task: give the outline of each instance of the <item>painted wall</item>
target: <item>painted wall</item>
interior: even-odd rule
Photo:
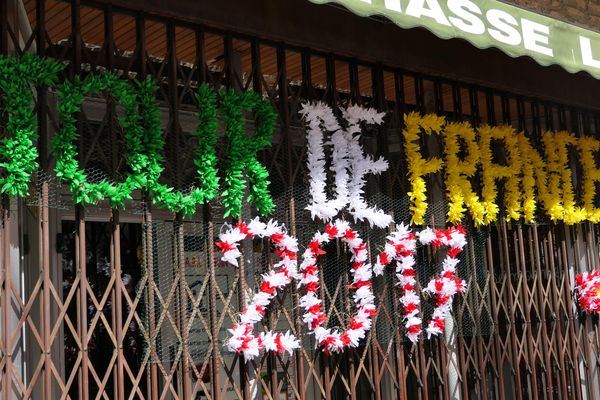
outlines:
[[[542,13],[546,15],[588,28],[596,31],[600,31],[600,3],[596,0],[508,0],[505,2],[518,5],[524,8]]]

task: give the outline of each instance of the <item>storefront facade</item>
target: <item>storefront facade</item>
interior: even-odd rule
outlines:
[[[224,347],[230,328],[273,261],[269,245],[259,239],[243,247],[245,260],[238,269],[224,263],[215,244],[229,222],[219,199],[186,217],[152,204],[149,194],[138,189],[122,208],[113,208],[108,201],[74,207],[71,192],[57,179],[52,141],[61,126],[56,88],[35,87],[40,168],[34,173],[28,197],[3,197],[1,240],[0,344],[3,399],[245,399],[392,398],[425,399],[600,398],[599,337],[597,318],[580,312],[573,294],[575,274],[599,267],[597,225],[589,221],[569,225],[540,216],[535,223],[507,222],[503,219],[478,229],[466,218],[469,240],[457,272],[468,284],[468,292],[457,300],[443,336],[414,345],[404,335],[394,271],[373,282],[378,307],[371,332],[358,348],[330,356],[315,348],[314,340],[306,331],[299,306],[300,290],[289,288],[277,297],[264,326],[292,331],[302,339],[302,348],[291,355],[268,354],[247,362]],[[384,125],[365,133],[362,143],[368,153],[388,159],[389,171],[367,180],[368,200],[393,215],[396,222],[411,222],[409,169],[403,140],[404,116],[411,112],[432,113],[473,126],[510,124],[540,148],[544,131],[569,131],[577,137],[600,135],[600,82],[585,72],[569,73],[557,65],[543,67],[528,57],[513,58],[494,48],[480,49],[460,39],[442,40],[425,29],[401,29],[384,18],[362,18],[341,7],[300,0],[199,2],[11,0],[0,3],[0,51],[14,56],[30,52],[63,63],[58,82],[110,70],[125,80],[151,77],[160,86],[157,95],[165,143],[162,181],[184,192],[196,184],[196,93],[200,85],[261,93],[278,113],[271,146],[259,153],[259,160],[268,168],[276,208],[272,215],[305,247],[314,232],[325,225],[314,222],[305,207],[309,203],[306,128],[299,112],[304,102],[320,100],[334,108],[357,104],[386,113]],[[120,180],[127,172],[124,136],[117,120],[124,110],[109,96],[87,96],[77,120],[79,161],[91,181]],[[330,323],[342,325],[353,307],[342,247],[333,247],[323,266],[321,292],[329,308]],[[444,174],[427,176],[429,207],[424,225],[445,226],[448,205],[444,193]],[[384,246],[387,230],[355,224],[373,254]],[[438,267],[435,253],[419,252],[416,269],[423,286]],[[443,140],[435,137],[422,141],[428,157],[442,156]],[[583,177],[575,152],[569,158],[577,200]],[[216,155],[223,160],[228,150],[221,125]],[[243,221],[257,216],[254,207],[244,206]],[[496,158],[506,157],[500,145]],[[6,135],[5,114],[1,134]]]

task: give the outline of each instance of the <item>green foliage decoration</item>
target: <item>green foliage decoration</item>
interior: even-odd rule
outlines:
[[[77,76],[71,81],[66,81],[59,87],[58,96],[60,100],[58,104],[58,109],[62,119],[62,126],[55,136],[53,142],[53,151],[56,157],[56,164],[55,171],[59,179],[68,185],[72,193],[74,204],[94,204],[104,199],[108,199],[113,207],[122,207],[125,201],[132,198],[133,191],[144,188],[147,184],[147,175],[148,157],[143,144],[143,132],[137,105],[137,96],[133,87],[126,81],[109,72],[105,72],[101,74],[91,74],[82,80]],[[77,148],[74,142],[79,136],[77,125],[77,114],[81,109],[85,96],[89,94],[98,94],[105,92],[109,93],[124,107],[124,115],[119,118],[124,133],[127,150],[127,164],[130,170],[124,181],[117,183],[106,180],[95,183],[89,182],[85,172],[79,165]]]
[[[249,188],[248,202],[254,203],[260,215],[268,215],[274,210],[274,204],[268,188],[269,183],[267,170],[257,158],[257,152],[267,147],[271,144],[273,128],[276,120],[276,115],[271,105],[258,94],[250,91],[240,93],[230,89],[221,94],[221,109],[225,123],[226,136],[228,140],[228,166],[225,178],[225,189],[222,194],[225,211],[224,216],[238,217],[241,215],[244,192],[246,185],[245,177],[248,179]],[[254,116],[255,132],[253,136],[247,136],[245,132],[245,111],[252,111]]]
[[[157,87],[153,81],[147,80],[141,83],[139,92],[141,113],[146,132],[144,136],[146,150],[150,157],[150,161],[148,165],[148,188],[152,196],[153,202],[164,206],[173,212],[180,212],[185,215],[192,215],[196,210],[198,205],[207,203],[218,195],[219,183],[217,172],[217,166],[218,162],[216,152],[218,122],[216,104],[216,94],[209,86],[204,84],[200,86],[196,95],[198,106],[198,125],[192,136],[197,138],[198,144],[196,149],[194,162],[197,169],[198,182],[202,186],[193,188],[189,194],[184,194],[169,186],[159,183],[159,178],[164,169],[162,165],[163,160],[160,153],[164,146],[163,133],[160,127],[160,113],[156,103],[155,94]]]
[[[0,142],[0,192],[12,197],[27,197],[32,174],[38,167],[38,151],[34,143],[38,140],[37,119],[34,108],[33,88],[45,85],[50,86],[54,84],[58,72],[62,70],[62,65],[54,61],[42,58],[29,54],[25,54],[21,57],[9,56],[0,56],[0,91],[3,96],[4,112],[7,116],[6,135]]]
[[[200,86],[196,95],[198,103],[198,126],[193,134],[198,142],[194,160],[199,185],[186,194],[158,181],[164,169],[162,151],[165,144],[160,124],[160,113],[156,100],[157,84],[150,79],[132,84],[109,72],[99,74],[92,73],[83,78],[76,76],[58,87],[58,109],[61,119],[61,127],[52,140],[52,151],[56,159],[55,171],[58,178],[69,187],[75,204],[94,204],[107,198],[113,207],[122,207],[136,189],[147,190],[156,204],[163,206],[174,212],[189,215],[194,213],[198,205],[207,203],[219,195],[218,161],[216,152],[219,109],[224,120],[228,151],[224,181],[224,189],[221,194],[226,217],[239,217],[247,183],[249,192],[247,200],[255,205],[260,214],[269,215],[275,207],[268,189],[268,171],[257,158],[257,152],[270,145],[276,116],[272,106],[257,93],[228,90],[218,92],[205,85]],[[36,115],[34,109],[33,89],[39,86],[53,86],[63,66],[57,62],[27,54],[21,57],[0,56],[0,94],[4,99],[4,111],[7,122],[5,137],[0,141],[0,192],[12,197],[27,195],[32,173],[38,168],[38,153],[34,143],[37,139]],[[80,164],[76,142],[79,138],[78,120],[86,95],[108,94],[123,106],[124,114],[118,118],[125,137],[128,172],[121,183],[108,180],[91,182]],[[254,117],[255,133],[249,137],[245,132],[246,114],[251,112]]]

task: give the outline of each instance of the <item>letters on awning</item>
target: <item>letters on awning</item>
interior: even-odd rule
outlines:
[[[530,56],[543,66],[558,64],[571,73],[585,71],[600,80],[600,34],[574,25],[495,0],[311,0],[314,4],[336,3],[344,6],[360,16],[369,16],[378,15],[386,17],[402,28],[424,27],[442,39],[461,38],[480,48],[496,47],[512,57]]]

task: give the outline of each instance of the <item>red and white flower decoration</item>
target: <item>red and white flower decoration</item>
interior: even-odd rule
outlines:
[[[591,272],[585,272],[576,276],[575,280],[576,282],[575,287],[575,291],[579,306],[586,312],[591,314],[600,312],[600,271],[596,270]]]
[[[444,230],[434,230],[427,228],[419,233],[419,239],[422,244],[431,245],[436,249],[443,246],[448,248],[442,267],[442,275],[438,278],[432,279],[424,290],[424,292],[428,293],[435,299],[436,305],[432,317],[428,322],[427,328],[428,338],[442,334],[445,326],[445,320],[452,311],[452,307],[453,297],[457,294],[461,294],[465,292],[467,288],[466,281],[456,277],[456,267],[459,262],[457,257],[467,243],[465,230],[461,225]]]
[[[308,326],[309,331],[314,334],[318,345],[323,347],[324,351],[337,353],[348,347],[352,348],[357,347],[372,325],[371,319],[376,313],[376,307],[374,303],[374,295],[371,288],[372,266],[366,262],[368,257],[366,246],[358,233],[350,228],[348,222],[337,220],[327,225],[324,233],[318,232],[314,235],[304,254],[299,274],[299,287],[304,289],[305,293],[300,300],[300,305],[305,311],[303,319]],[[355,290],[353,297],[357,309],[351,319],[348,328],[344,331],[324,327],[327,318],[323,310],[323,302],[317,295],[320,287],[318,261],[319,256],[326,254],[321,246],[335,239],[340,239],[348,246],[351,253],[352,272],[352,285],[349,287]]]
[[[264,332],[257,336],[254,334],[255,325],[263,319],[267,308],[276,295],[278,290],[283,289],[295,279],[297,272],[297,258],[298,246],[297,239],[288,235],[282,226],[272,220],[265,224],[257,218],[246,224],[242,222],[220,234],[217,245],[222,251],[221,260],[236,266],[241,255],[239,245],[242,240],[255,237],[269,238],[275,247],[275,253],[282,259],[273,266],[271,271],[263,275],[263,279],[258,293],[253,296],[240,316],[240,321],[229,330],[231,336],[226,344],[229,350],[242,353],[247,361],[259,356],[261,350],[277,352],[281,354],[287,352],[291,355],[294,350],[300,348],[300,342],[289,331],[285,333]]]
[[[395,270],[399,285],[403,291],[400,300],[405,313],[405,332],[408,338],[414,343],[418,342],[422,329],[422,322],[420,310],[420,299],[416,289],[416,272],[414,268],[415,264],[416,243],[417,241],[416,235],[404,224],[397,225],[396,231],[387,236],[387,242],[382,253],[378,257],[376,262],[373,266],[373,271],[376,276],[381,275],[385,267],[395,262]]]

